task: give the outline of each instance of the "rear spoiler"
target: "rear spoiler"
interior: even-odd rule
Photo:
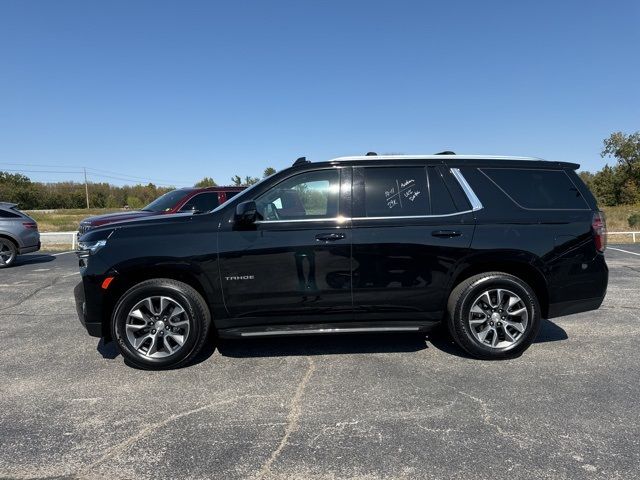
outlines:
[[[18,205],[18,204],[6,202],[0,202],[0,207],[10,209],[15,209]]]

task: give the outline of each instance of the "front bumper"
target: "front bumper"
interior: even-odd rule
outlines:
[[[80,282],[74,289],[74,294],[76,306],[76,310],[81,324],[84,326],[90,336],[97,337],[104,337],[103,328],[103,323],[100,317],[97,319],[89,314],[91,313],[88,309],[86,299],[85,290],[83,282]]]

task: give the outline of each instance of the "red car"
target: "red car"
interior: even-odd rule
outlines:
[[[207,187],[205,188],[184,188],[171,191],[161,196],[140,210],[121,212],[89,217],[80,222],[79,236],[92,229],[106,224],[143,217],[176,213],[181,212],[189,212],[198,213],[211,211],[247,187]]]

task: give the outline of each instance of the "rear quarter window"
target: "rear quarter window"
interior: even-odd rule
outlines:
[[[589,208],[583,196],[564,170],[519,169],[511,168],[483,168],[479,170],[486,176],[514,201],[520,206],[527,209],[575,209],[584,210]]]
[[[5,210],[0,209],[0,218],[21,218],[21,216],[19,214],[15,213]]]

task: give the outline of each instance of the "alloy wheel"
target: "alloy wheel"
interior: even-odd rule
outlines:
[[[134,305],[128,314],[125,326],[127,339],[133,350],[141,356],[149,358],[162,358],[176,353],[182,349],[189,335],[190,329],[190,321],[186,310],[181,304],[172,298],[165,296],[154,296],[145,298]]]
[[[520,341],[523,337],[529,323],[529,316],[527,308],[523,300],[515,293],[506,289],[491,289],[484,292],[474,301],[470,310],[468,320],[471,332],[476,340],[480,343],[491,348],[502,349],[512,346]]]

